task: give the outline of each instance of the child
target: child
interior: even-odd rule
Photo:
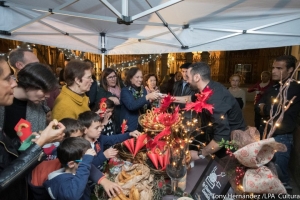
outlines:
[[[57,155],[60,163],[65,167],[60,169],[49,174],[48,179],[44,184],[44,185],[52,199],[58,199],[62,200],[66,199],[75,200],[75,199],[82,200],[90,200],[90,196],[91,192],[87,184],[90,173],[91,168],[91,164],[96,153],[90,146],[89,142],[82,138],[75,137],[71,137],[66,139],[61,142],[57,149]]]
[[[231,87],[228,89],[230,93],[234,96],[239,104],[241,109],[245,106],[245,91],[240,88],[239,87],[241,80],[241,79],[240,75],[236,74],[234,74],[230,77],[230,81]]]
[[[84,130],[84,126],[77,120],[70,118],[65,118],[60,121],[66,128],[64,132],[65,134],[65,138],[74,137],[82,137],[83,135]]]
[[[35,198],[36,199],[41,199],[46,200],[50,198],[42,186],[45,181],[47,176],[52,172],[59,169],[61,165],[57,158],[56,160],[57,154],[57,147],[52,153],[53,160],[43,162],[34,169],[32,173],[28,178],[29,184]],[[121,190],[118,184],[112,182],[105,178],[102,172],[93,165],[91,167],[91,172],[89,178],[90,182],[101,184],[104,188],[108,195],[109,196],[115,196],[115,191],[117,192]],[[64,132],[65,134],[64,139],[72,137],[77,137],[81,138],[83,134],[84,128],[79,122],[80,121],[73,119],[69,118],[65,118],[60,121],[66,128]]]
[[[140,132],[135,130],[135,131],[129,133],[129,132],[123,134],[109,135],[111,136],[102,135],[101,137],[101,132],[103,128],[103,126],[100,121],[100,116],[97,114],[91,111],[87,111],[80,114],[78,119],[83,126],[85,126],[84,135],[83,137],[91,143],[92,148],[96,150],[97,154],[98,155],[94,158],[93,163],[96,167],[101,168],[101,167],[105,161],[116,156],[118,152],[115,148],[110,148],[104,151],[104,146],[112,146],[118,143],[120,143],[130,138],[130,136],[134,137],[138,137],[140,134]]]
[[[112,135],[116,134],[115,129],[115,124],[112,118],[112,116],[114,109],[115,105],[113,101],[109,99],[106,99],[105,102],[106,106],[106,110],[103,114],[103,118],[102,122],[103,128],[101,132],[101,135]]]

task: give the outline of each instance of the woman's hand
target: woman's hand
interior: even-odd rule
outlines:
[[[60,141],[62,140],[65,134],[64,133],[65,127],[62,123],[58,122],[56,121],[58,120],[54,120],[49,123],[49,124],[46,128],[46,129],[42,131],[40,137],[34,142],[37,144],[41,147],[45,145],[46,144],[55,142]]]
[[[109,99],[113,101],[115,105],[120,105],[120,100],[116,97],[110,97],[107,99]]]
[[[152,100],[153,101],[158,99],[159,97],[160,99],[160,93],[156,92],[153,92],[146,95],[146,100]]]
[[[136,130],[134,131],[129,133],[130,136],[133,137],[137,138],[140,134],[141,136],[141,132],[140,132]]]
[[[117,153],[118,155],[118,150],[117,150],[113,148],[110,148],[106,150],[103,152],[104,155],[107,159],[116,157]]]

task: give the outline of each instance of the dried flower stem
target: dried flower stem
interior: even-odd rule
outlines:
[[[287,93],[291,82],[296,81],[291,77],[294,77],[295,73],[297,72],[299,67],[300,67],[300,62],[293,72],[290,78],[289,77],[285,83],[282,82],[282,77],[280,83],[281,85],[279,89],[278,96],[277,94],[276,98],[278,101],[278,105],[274,115],[273,113],[274,103],[272,103],[270,111],[270,118],[266,123],[266,124],[263,135],[263,139],[269,138],[272,137],[278,125],[282,122],[284,115],[285,111],[289,108],[291,104],[294,100],[297,97],[295,96],[290,100],[287,99]],[[268,134],[268,125],[272,126],[269,132]],[[275,118],[277,118],[275,122],[274,123]]]

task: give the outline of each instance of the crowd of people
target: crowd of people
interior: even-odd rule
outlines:
[[[168,93],[175,97],[175,104],[184,109],[186,102],[195,102],[197,98],[196,94],[208,88],[213,91],[207,102],[214,107],[212,115],[205,108],[201,114],[201,125],[205,134],[206,146],[201,151],[190,149],[191,155],[194,160],[213,154],[223,158],[226,154],[224,148],[219,147],[218,143],[223,139],[230,140],[232,130],[243,130],[247,128],[242,111],[246,104],[245,91],[239,87],[242,78],[237,73],[230,77],[231,88],[227,88],[221,84],[212,80],[210,68],[206,63],[186,63],[181,66],[179,71],[171,76],[165,76],[160,86],[156,74],[148,74],[144,75],[140,69],[136,67],[124,70],[120,78],[115,70],[106,67],[101,74],[100,85],[97,84],[93,71],[93,62],[89,60],[74,60],[68,61],[63,72],[63,85],[60,90],[57,79],[49,67],[40,63],[35,54],[28,49],[15,49],[10,52],[8,63],[5,57],[0,57],[0,125],[1,129],[0,136],[0,185],[1,199],[90,199],[91,190],[95,183],[103,186],[109,197],[114,196],[121,191],[120,186],[106,178],[101,171],[105,162],[118,155],[118,151],[113,146],[130,138],[140,136],[142,129],[138,122],[138,117],[153,107],[158,107],[161,99]],[[261,118],[268,119],[274,95],[278,94],[280,85],[290,77],[296,66],[296,59],[292,56],[282,56],[274,60],[272,73],[265,71],[261,73],[261,80],[247,91],[256,93],[254,104],[255,116],[255,125],[259,130],[263,130],[263,125]],[[287,95],[287,100],[296,97],[290,107],[284,114],[282,125],[278,127],[274,135],[275,140],[287,146],[288,152],[276,153],[276,161],[281,181],[287,186],[289,185],[288,164],[293,142],[293,132],[296,128],[296,121],[300,108],[300,86],[294,82],[290,85]],[[25,119],[31,123],[34,138],[30,147],[20,152],[21,141],[14,128],[21,119]],[[123,119],[127,120],[127,126],[124,134],[120,134]],[[191,119],[196,113],[183,113],[184,119]],[[105,111],[101,109],[99,102],[105,102]]]

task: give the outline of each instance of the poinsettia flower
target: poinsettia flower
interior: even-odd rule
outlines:
[[[177,123],[179,119],[180,115],[179,114],[179,106],[177,106],[174,110],[174,112],[172,113],[162,113],[157,116],[157,122],[159,122],[159,123],[164,125],[165,127],[172,126],[172,125]]]
[[[161,101],[160,107],[159,108],[155,108],[154,113],[161,113],[166,112],[172,102],[174,102],[175,98],[169,94],[168,95],[164,97]]]
[[[207,101],[212,94],[213,91],[208,87],[206,87],[201,93],[195,94],[197,98],[196,102],[187,103],[184,109],[184,110],[188,111],[190,110],[194,110],[198,113],[201,113],[203,109],[204,109],[208,110],[212,115],[213,111],[213,105],[207,103]]]

